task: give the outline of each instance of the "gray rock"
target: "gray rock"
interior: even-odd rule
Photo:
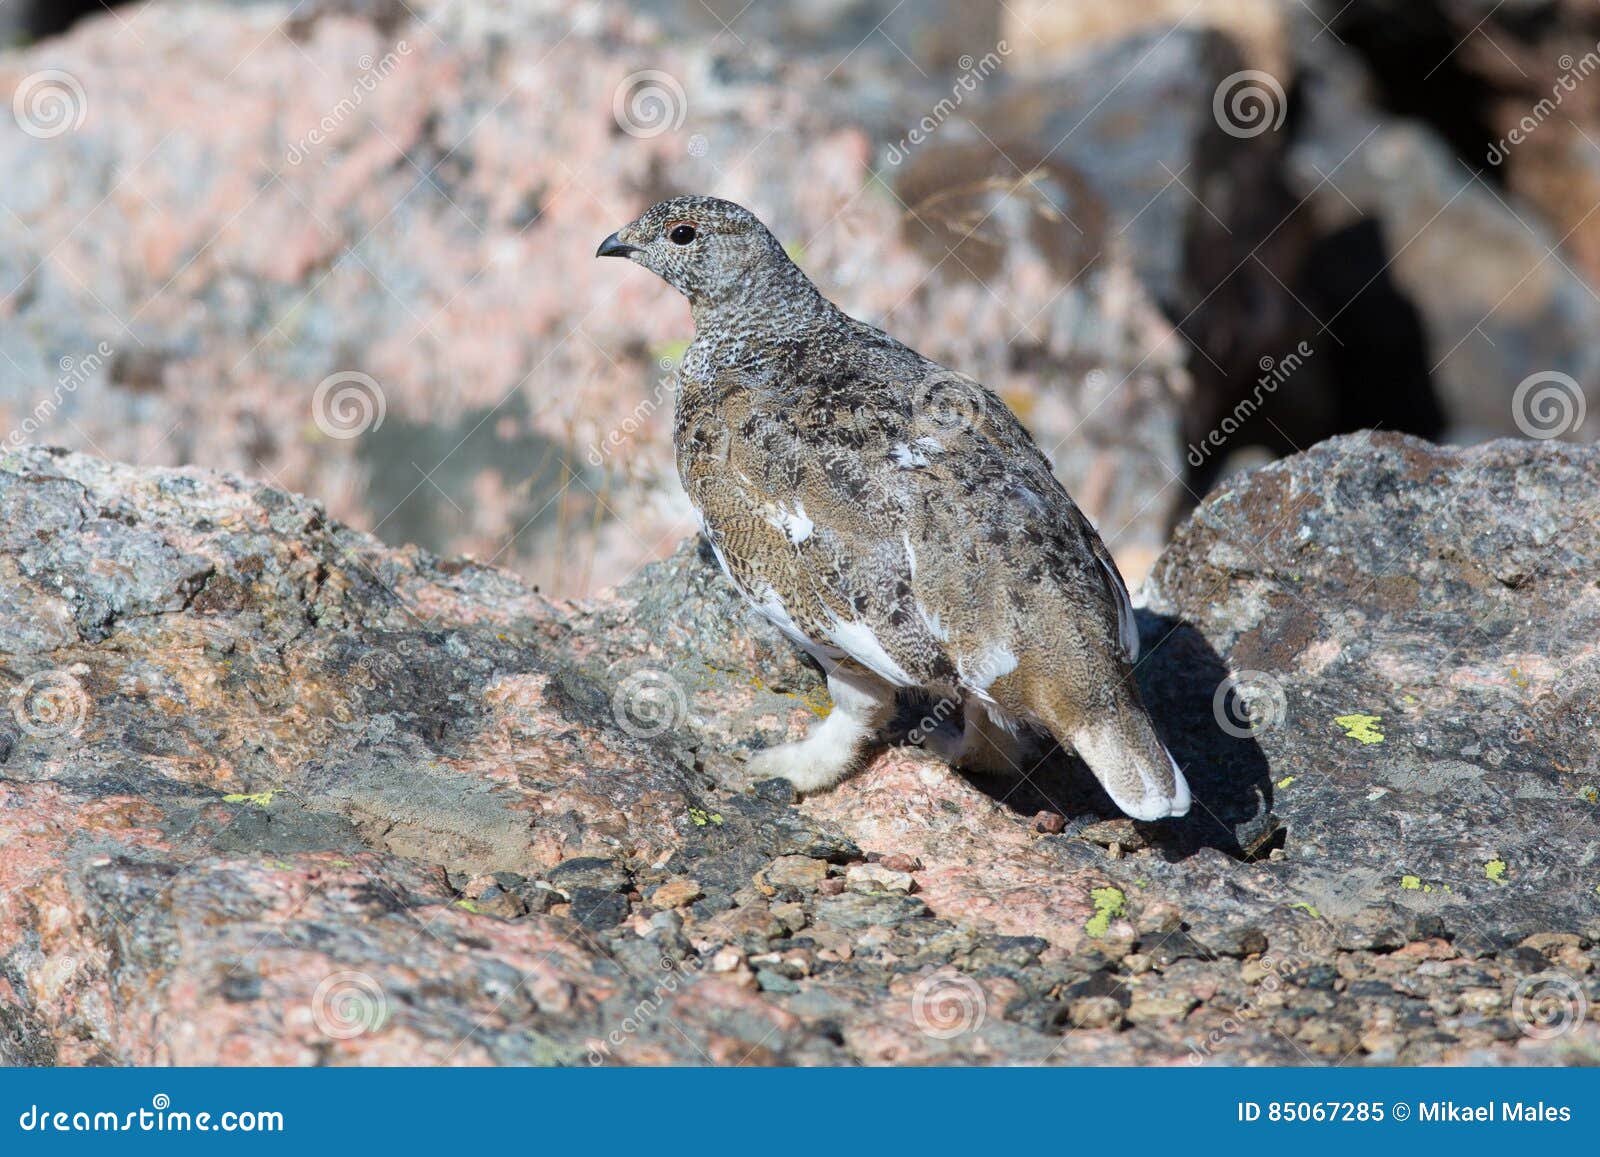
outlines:
[[[892,750],[834,792],[802,801],[724,787],[708,768],[812,718],[818,675],[740,605],[693,544],[606,600],[578,608],[552,606],[500,571],[383,546],[329,521],[315,503],[238,479],[34,451],[0,456],[0,622],[59,622],[58,641],[0,653],[12,751],[0,770],[0,975],[14,995],[0,1018],[5,1058],[32,1063],[859,1063],[911,1057],[929,1061],[1419,1063],[1594,1059],[1596,1025],[1531,1023],[1529,991],[1543,984],[1557,1009],[1600,999],[1593,861],[1598,596],[1593,581],[1600,449],[1511,442],[1461,452],[1382,435],[1340,439],[1242,478],[1202,507],[1159,564],[1142,619],[1144,692],[1197,793],[1188,821],[1146,827],[1115,859],[1093,838],[1033,832],[1041,795],[1076,823],[1112,814],[1082,766],[1055,756],[1018,785],[972,782],[914,751]],[[794,859],[857,865],[868,857],[917,867],[917,896],[779,888]],[[965,1037],[929,1036],[914,1013],[939,983],[984,1022]],[[633,911],[628,895],[678,874],[698,881],[705,898],[670,915]],[[646,669],[676,688],[659,734],[617,698]],[[1242,677],[1255,734],[1226,734],[1212,706],[1230,667]],[[74,614],[80,591],[99,591],[116,613],[99,620]]]

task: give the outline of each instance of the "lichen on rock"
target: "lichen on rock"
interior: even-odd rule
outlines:
[[[43,1063],[1095,1063],[1319,1061],[1485,1062],[1595,1055],[1593,1024],[1551,1038],[1521,1032],[1516,995],[1531,977],[1558,973],[1593,1001],[1600,915],[1593,871],[1595,751],[1596,528],[1581,514],[1600,492],[1600,451],[1506,442],[1462,452],[1395,437],[1342,438],[1239,479],[1201,507],[1157,565],[1141,617],[1144,692],[1197,794],[1189,820],[1154,826],[1120,820],[1081,766],[1058,754],[1019,781],[988,782],[896,745],[836,791],[797,802],[783,783],[740,784],[742,755],[814,719],[819,673],[737,599],[696,541],[601,600],[551,603],[498,569],[384,546],[329,519],[319,504],[237,476],[127,466],[36,448],[0,456],[0,992],[7,1060]],[[1217,687],[1241,669],[1272,679],[1285,707],[1240,737],[1213,714]],[[1353,705],[1382,704],[1384,744],[1357,744],[1329,724]],[[950,986],[979,1016],[964,1028],[928,1020]]]

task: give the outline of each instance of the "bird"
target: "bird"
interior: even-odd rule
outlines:
[[[1141,645],[1127,587],[1106,547],[1016,416],[993,391],[850,316],[827,299],[756,215],[730,200],[692,195],[664,199],[602,241],[595,256],[623,258],[652,271],[688,299],[695,335],[681,356],[673,435],[678,474],[720,567],[742,596],[823,668],[834,708],[803,739],[765,748],[748,759],[752,775],[787,779],[801,796],[830,788],[866,763],[903,693],[918,693],[935,705],[924,744],[960,768],[1017,773],[1027,737],[1042,731],[1081,758],[1122,813],[1144,822],[1186,815],[1192,802],[1185,776],[1155,730],[1132,673]]]

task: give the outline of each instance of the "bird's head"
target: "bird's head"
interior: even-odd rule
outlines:
[[[595,255],[624,257],[650,269],[686,296],[696,310],[721,306],[749,297],[752,292],[798,277],[804,279],[778,241],[754,214],[734,202],[703,196],[681,196],[659,202],[634,221],[604,239]]]

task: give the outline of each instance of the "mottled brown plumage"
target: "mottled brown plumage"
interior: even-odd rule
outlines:
[[[990,391],[841,312],[822,296],[758,219],[736,204],[686,196],[662,202],[601,244],[600,254],[631,257],[687,295],[697,331],[682,364],[675,432],[679,474],[721,564],[740,591],[827,669],[836,711],[807,738],[757,755],[757,771],[787,776],[803,791],[829,786],[859,762],[901,688],[918,687],[959,708],[963,738],[945,752],[960,762],[1011,760],[1021,720],[1076,748],[1123,811],[1143,820],[1187,813],[1188,786],[1152,728],[1131,673],[1139,642],[1126,589],[1108,552],[1011,411]]]

